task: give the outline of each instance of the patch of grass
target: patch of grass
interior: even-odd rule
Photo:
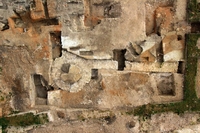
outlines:
[[[185,113],[184,112],[189,110],[190,107],[188,103],[187,105],[187,102],[177,102],[179,103],[175,103],[161,104],[152,104],[144,105],[140,107],[135,108],[133,112],[132,113],[132,114],[145,117],[151,117],[152,114],[154,114],[166,112],[173,112],[179,114]]]
[[[197,100],[197,97],[195,89],[195,80],[197,69],[197,58],[188,58],[187,60],[186,71],[185,75],[184,90],[184,101],[193,102],[191,101]]]
[[[200,21],[200,11],[199,13],[200,9],[200,8],[197,2],[197,0],[189,0],[188,3],[187,12],[188,10],[187,14],[188,16],[187,17],[189,22],[196,22]]]
[[[1,117],[3,118],[0,118],[0,124],[2,127],[2,131],[5,132],[5,128],[6,129],[8,125],[8,121],[5,117]]]
[[[49,121],[48,120],[47,114],[34,115],[33,113],[28,113],[23,115],[19,115],[8,117],[4,117],[0,118],[0,124],[2,127],[2,129],[5,133],[5,129],[9,126],[14,126],[19,127],[17,126],[24,127],[34,125],[38,125],[43,124]]]
[[[187,51],[186,55],[187,54],[186,58],[191,58],[189,57],[193,58],[191,57],[195,58],[198,58],[200,55],[200,51],[197,47],[196,45],[197,41],[200,36],[200,34],[187,34],[186,37],[187,50],[186,53]]]
[[[4,101],[4,97],[2,96],[0,96],[0,101]]]

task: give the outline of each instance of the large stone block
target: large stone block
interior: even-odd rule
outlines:
[[[164,37],[163,42],[163,47],[164,61],[180,61],[184,59],[184,50],[185,46],[184,45],[184,41],[182,39],[184,38],[180,35],[178,35],[174,32],[171,32],[169,33]]]
[[[155,62],[152,63],[146,62],[141,63],[137,62],[126,62],[125,66],[126,65],[125,71],[126,70],[136,71],[143,72],[169,72],[176,73],[178,69],[178,64],[179,66],[178,62],[163,62],[162,64],[157,62],[153,63]]]
[[[161,37],[156,34],[151,34],[141,46],[143,50],[140,56],[140,59],[143,63],[144,61],[147,62],[145,61],[150,62],[155,62],[157,59],[157,57],[160,51],[159,50],[160,46],[161,48],[161,39],[162,41]]]

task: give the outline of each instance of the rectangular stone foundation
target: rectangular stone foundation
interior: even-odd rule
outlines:
[[[137,62],[126,62],[126,66],[125,70],[137,71],[142,72],[169,72],[176,73],[178,69],[178,64],[179,66],[178,62],[163,62],[162,64],[158,63],[143,63],[139,62],[141,63]]]

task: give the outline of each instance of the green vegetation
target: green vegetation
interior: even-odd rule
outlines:
[[[3,93],[5,92],[0,91],[0,102],[8,101],[11,97],[12,96],[10,92],[8,93],[10,94]]]
[[[0,118],[0,124],[2,127],[3,132],[5,132],[5,129],[9,126],[14,126],[18,127],[19,126],[24,127],[32,125],[36,125],[43,124],[47,122],[48,122],[48,118],[46,114],[35,115],[32,113],[26,113],[28,114],[19,115],[8,117],[4,117]]]
[[[199,22],[200,20],[200,11],[199,13],[200,9],[200,4],[197,3],[197,0],[189,0],[188,5],[188,9],[187,7],[188,13],[188,21],[191,22]]]
[[[0,96],[0,101],[4,101],[4,97],[2,96]]]
[[[20,113],[20,111],[12,110],[11,108],[11,111],[10,115],[12,115]]]
[[[86,119],[84,116],[80,115],[78,115],[78,119],[81,121],[85,121]]]
[[[152,104],[145,105],[138,107],[137,107],[132,111],[128,111],[127,114],[132,114],[146,117],[150,117],[153,114],[158,113],[167,112],[171,111],[179,114],[182,113],[184,113],[186,111],[200,111],[200,101],[197,97],[195,89],[195,78],[197,70],[197,61],[200,56],[200,51],[196,46],[197,41],[200,36],[200,34],[189,34],[187,35],[186,36],[186,42],[187,48],[186,53],[187,51],[186,62],[187,60],[186,68],[184,86],[184,98],[182,102],[173,103],[165,104],[156,104],[158,105]]]

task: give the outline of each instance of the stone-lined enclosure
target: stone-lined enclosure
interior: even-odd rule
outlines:
[[[7,114],[10,109],[24,111],[41,106],[55,106],[61,108],[91,108],[108,109],[122,107],[130,107],[142,105],[150,103],[157,103],[181,101],[183,98],[183,87],[185,59],[185,34],[190,32],[190,27],[186,21],[186,0],[125,0],[121,1],[117,0],[17,0],[13,1],[5,0],[0,2],[0,61],[2,69],[1,76],[1,86],[2,96],[12,94],[12,96],[2,101],[3,114]],[[11,104],[5,101],[11,101]]]

